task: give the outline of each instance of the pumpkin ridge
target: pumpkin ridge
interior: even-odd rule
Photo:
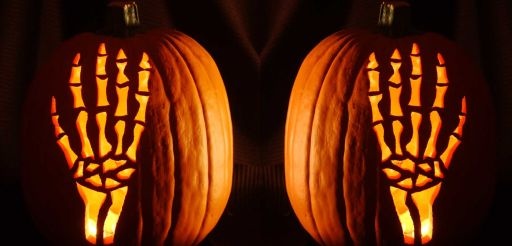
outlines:
[[[192,242],[191,236],[195,238],[199,230],[197,226],[191,227],[186,225],[191,223],[180,223],[180,221],[197,221],[194,219],[190,219],[190,216],[197,218],[203,217],[201,221],[203,220],[206,212],[207,201],[204,196],[204,191],[208,192],[208,187],[204,187],[206,190],[192,188],[199,186],[195,185],[190,186],[184,185],[182,186],[180,199],[178,211],[179,209],[181,216],[175,220],[173,218],[175,229],[173,235],[180,235],[180,238],[184,238],[184,235],[188,235],[181,243]],[[165,40],[166,46],[170,51],[172,53],[176,54],[175,58],[171,62],[177,66],[171,66],[183,69],[175,69],[171,77],[178,72],[181,79],[181,86],[179,93],[185,93],[187,98],[184,98],[186,105],[181,105],[188,108],[190,103],[188,99],[192,99],[194,105],[199,104],[201,112],[190,116],[192,121],[196,117],[201,116],[194,120],[200,120],[200,122],[192,122],[195,124],[199,124],[203,127],[200,129],[206,129],[208,124],[205,120],[203,106],[199,95],[200,93],[195,82],[195,77],[192,72],[190,65],[180,49],[172,40],[172,36],[168,35]],[[193,193],[200,193],[202,198],[200,202],[196,200],[195,206],[192,201],[182,199],[186,199],[184,190],[189,190],[186,194]],[[208,147],[207,130],[201,133],[201,140],[197,140]],[[193,207],[195,208],[198,206],[201,208],[202,214],[197,211],[193,212],[184,212]],[[208,152],[206,155],[206,165],[208,166],[210,161]],[[204,165],[205,160],[203,156],[199,165]],[[204,175],[201,175],[201,180],[205,178]],[[193,228],[194,232],[188,231],[188,230]],[[196,127],[188,127],[190,128],[197,129]],[[186,83],[182,80],[186,78]],[[198,136],[194,132],[193,136]],[[189,95],[189,93],[193,93],[193,95]],[[195,141],[191,141],[192,145]],[[205,176],[208,180],[208,175]],[[175,120],[178,121],[177,117]]]
[[[210,57],[206,50],[201,47],[198,42],[191,42],[191,39],[185,35],[176,35],[171,42],[177,46],[184,46],[178,52],[184,57],[193,57],[190,59],[185,59],[185,60],[191,69],[191,76],[196,77],[205,76],[205,80],[197,79],[193,79],[196,84],[196,88],[208,86],[215,89],[205,90],[198,90],[199,97],[203,105],[208,105],[216,108],[215,112],[223,112],[218,104],[212,104],[207,102],[208,96],[213,95],[217,99],[221,97],[218,93],[217,85],[211,77],[212,70],[208,69],[210,64],[204,64],[205,61],[201,59],[201,55],[197,54],[197,51],[202,51],[204,56]],[[214,148],[220,145],[215,145],[208,140],[220,133],[215,130],[223,128],[213,127],[208,127],[206,133],[209,136],[207,140],[209,163],[208,161],[209,169],[213,169],[212,166],[216,164],[216,159]],[[209,217],[205,216],[201,226],[194,242],[195,245],[204,237],[211,228],[207,228],[215,226],[207,223]],[[215,118],[219,116],[206,114],[203,110],[206,125],[211,125],[216,123]],[[208,193],[205,199],[215,201],[215,195],[212,189],[208,189]],[[211,184],[215,181],[213,178],[213,174],[209,172],[208,182],[210,187],[215,187]],[[227,146],[228,139],[224,136],[228,135],[224,131],[219,135],[221,135]],[[210,211],[212,205],[211,202],[206,204],[206,211]],[[191,64],[191,60],[200,64]],[[223,211],[215,211],[221,215]],[[229,195],[229,192],[227,192],[226,202]],[[225,116],[221,114],[220,118],[225,118]],[[190,47],[190,44],[194,44],[195,47]],[[203,91],[210,92],[208,93],[200,93]],[[223,198],[221,203],[225,203]],[[223,85],[223,83],[219,83],[219,85]],[[213,206],[213,208],[217,208],[217,206]],[[195,73],[199,73],[196,76]],[[218,77],[220,79],[220,73]],[[218,72],[213,73],[217,74]]]
[[[215,63],[201,53],[197,53],[196,44],[187,39],[181,39],[189,48],[184,51],[184,46],[171,44],[168,40],[181,33],[163,29],[149,31],[139,35],[122,38],[93,34],[83,34],[64,42],[34,76],[24,99],[21,145],[29,154],[22,158],[22,182],[27,206],[42,234],[54,243],[67,245],[104,244],[113,243],[117,245],[197,245],[213,224],[220,218],[219,213],[225,204],[214,197],[228,197],[229,178],[232,153],[231,128],[226,95],[222,91],[220,72],[215,74]],[[77,190],[77,179],[83,177],[81,172],[88,176],[94,175],[94,183],[108,185],[107,190]],[[126,170],[126,166],[117,166],[117,159],[111,159],[112,155],[123,157],[125,149],[130,149],[131,160],[137,164],[135,172],[124,172],[119,176],[114,172]],[[75,162],[75,154],[85,147],[88,155],[100,156],[92,162]],[[130,175],[127,192],[111,188],[120,183],[113,176],[123,180]],[[202,60],[188,54],[189,50],[198,54]],[[99,196],[98,202],[87,198]],[[126,164],[122,158],[119,163]],[[210,117],[207,123],[204,117]],[[211,160],[223,160],[216,163]]]
[[[156,106],[148,107],[148,114],[152,112],[155,115],[162,115],[167,118],[168,134],[170,141],[168,148],[162,151],[170,152],[167,157],[160,154],[157,156],[149,158],[148,164],[152,164],[149,174],[153,182],[148,187],[155,186],[146,196],[142,195],[145,201],[149,201],[150,205],[146,209],[143,201],[141,202],[142,212],[141,227],[144,228],[142,238],[142,244],[161,244],[165,242],[169,239],[173,224],[173,218],[177,213],[175,209],[175,201],[180,194],[179,189],[179,184],[177,176],[180,170],[180,166],[181,158],[179,150],[179,139],[175,136],[178,136],[176,119],[172,115],[174,108],[172,104],[168,103],[172,99],[170,86],[166,86],[166,82],[170,78],[167,64],[168,54],[162,50],[166,49],[162,36],[171,35],[159,29],[155,29],[143,34],[137,34],[134,40],[137,44],[145,48],[150,58],[149,62],[155,71],[152,80],[152,98],[147,103]],[[168,180],[164,180],[167,184],[162,184],[161,177],[161,168],[158,168],[162,159],[170,158],[171,164],[164,163],[168,166]],[[163,238],[154,238],[161,232],[156,232],[152,223],[159,223],[159,228],[164,227]],[[160,113],[161,109],[153,101],[158,99],[167,106],[166,112]],[[157,193],[163,185],[168,189],[167,199],[161,197],[164,196]],[[154,209],[154,203],[167,204],[157,213]],[[164,96],[158,96],[154,93],[158,92]],[[150,144],[154,144],[152,140],[147,140]],[[163,220],[162,216],[169,216]],[[159,135],[158,131],[153,134]],[[158,75],[158,79],[154,78]],[[147,230],[148,226],[151,229]]]
[[[489,189],[494,182],[490,165],[494,164],[494,117],[487,88],[478,68],[467,64],[468,58],[451,44],[444,44],[445,38],[429,34],[396,38],[365,30],[346,29],[337,33],[345,43],[333,42],[329,44],[335,48],[339,45],[347,46],[337,54],[344,61],[328,61],[332,51],[321,42],[312,50],[299,69],[290,98],[285,137],[285,170],[287,190],[292,207],[303,227],[319,245],[367,245],[440,244],[465,242],[483,219],[490,200]],[[429,185],[429,176],[442,175],[445,170],[448,175],[439,194],[440,184],[427,190],[414,190],[408,191],[390,186],[389,180],[403,179],[400,184],[404,187]],[[413,155],[425,158],[442,158],[436,163],[423,163],[413,158],[403,161],[395,156],[402,156],[404,149]],[[390,158],[404,173],[382,166]],[[414,114],[405,107],[420,108],[420,116]],[[338,162],[343,164],[343,172],[338,172]],[[447,165],[453,161],[449,170],[437,165]],[[463,145],[455,151],[461,140],[464,131]],[[334,185],[344,193],[340,196],[335,190]],[[420,52],[411,42],[423,47]],[[330,64],[332,71],[322,69]],[[407,172],[418,176],[405,176]]]
[[[350,66],[355,59],[350,59],[350,56],[354,54],[353,50],[359,48],[360,44],[356,41],[359,35],[353,34],[345,37],[344,43],[333,45],[339,47],[338,51],[332,53],[333,57],[328,63],[328,68],[322,74],[323,78],[317,80],[322,81],[315,106],[310,136],[309,162],[311,167],[317,166],[325,175],[331,175],[335,178],[337,173],[343,172],[348,162],[338,162],[328,166],[336,170],[327,170],[325,163],[329,154],[324,151],[334,149],[331,145],[327,143],[328,148],[323,148],[324,140],[330,140],[334,132],[329,133],[324,129],[331,129],[329,126],[330,122],[339,122],[333,118],[340,117],[340,122],[350,122],[349,114],[344,113],[348,111],[346,107],[338,113],[331,111],[329,106],[324,107],[324,105],[331,105],[338,100],[330,97],[339,94],[343,94],[338,97],[341,105],[350,99],[353,93],[353,88],[355,83],[345,83],[343,88],[337,88],[343,83],[339,83],[339,79],[352,81],[346,77],[339,78],[335,77],[340,74],[340,70],[345,72],[345,67]],[[320,214],[315,215],[315,218],[322,218],[321,214],[326,213],[331,215],[337,214],[339,218],[324,217],[327,221],[322,221],[321,225],[325,226],[323,235],[327,236],[331,235],[328,245],[341,243],[336,238],[346,238],[350,241],[349,237],[346,236],[347,228],[345,224],[340,222],[340,217],[346,217],[346,207],[341,203],[337,203],[331,208],[333,213],[327,213],[324,205],[320,205],[321,209],[317,210]],[[344,184],[343,178],[333,182],[333,196],[344,196],[347,188],[343,184],[343,190],[338,190],[338,183]],[[339,149],[331,155],[334,161],[342,152],[346,148],[343,144],[338,142]],[[333,231],[327,224],[331,218],[333,223],[339,224],[333,228],[343,228],[340,232]],[[347,136],[347,131],[342,130],[338,133],[341,140]],[[330,186],[326,184],[320,189],[323,193],[328,190]],[[350,78],[357,76],[357,69],[350,72]],[[319,165],[314,165],[314,163],[320,160],[325,161]],[[323,114],[322,108],[328,108]],[[334,95],[334,91],[339,92]],[[323,226],[318,229],[322,230]],[[321,204],[323,202],[317,201]]]
[[[345,134],[344,138],[345,148],[342,158],[344,163],[344,174],[343,178],[344,182],[344,198],[346,202],[346,225],[351,236],[352,241],[357,245],[366,245],[375,240],[374,233],[375,228],[368,221],[375,221],[375,208],[360,201],[371,199],[372,194],[375,194],[375,188],[371,185],[366,185],[371,177],[376,177],[376,171],[379,163],[369,157],[367,149],[368,139],[362,138],[358,134],[365,131],[371,131],[370,125],[361,124],[360,122],[365,122],[368,117],[368,111],[357,111],[361,108],[369,107],[366,97],[360,98],[360,90],[367,91],[367,79],[365,71],[366,60],[359,58],[367,57],[370,52],[367,48],[365,41],[370,39],[364,39],[359,42],[364,45],[360,50],[351,52],[359,55],[356,60],[361,64],[354,65],[355,74],[347,81],[353,81],[351,89],[351,94],[346,107],[347,115],[347,123],[344,130]],[[350,128],[352,131],[345,131]]]
[[[215,61],[207,51],[206,49],[196,49],[194,50],[204,55],[199,57],[204,59],[198,59],[202,62],[213,62],[213,67],[212,65],[208,66],[204,66],[208,71],[208,75],[213,76],[210,80],[217,81],[223,81],[221,75],[220,71],[216,67]],[[213,86],[216,86],[215,94],[219,99],[223,100],[224,103],[228,108],[227,112],[222,110],[220,112],[223,119],[225,121],[231,122],[231,114],[229,109],[229,105],[230,105],[228,96],[226,91],[224,82],[220,83],[212,83]],[[228,124],[226,134],[222,139],[226,141],[226,145],[231,145],[233,140],[232,124]],[[225,149],[227,150],[226,155],[232,162],[233,155],[232,151],[229,151],[229,149]],[[187,36],[183,36],[189,40],[194,40]],[[231,173],[227,176],[231,179],[232,175]],[[210,57],[209,60],[203,58],[205,57]],[[232,182],[229,182],[230,187]]]
[[[205,64],[206,60],[200,58],[204,56],[211,58],[211,56],[203,47],[199,48],[200,44],[186,35],[182,34],[175,37],[172,37],[177,41],[173,44],[177,45],[179,44],[184,46],[189,52],[192,57],[199,62],[202,66],[201,68],[205,70],[205,74],[208,79],[208,83],[204,83],[221,90],[213,90],[212,96],[214,94],[218,100],[222,98],[227,99],[227,94],[222,92],[222,95],[219,95],[220,92],[224,91],[224,83],[212,83],[217,79],[221,82],[221,76],[218,70],[214,69],[209,69],[213,67],[209,64]],[[229,119],[229,113],[228,116],[224,115],[224,111],[220,110],[218,111],[222,113],[222,118]],[[187,46],[187,42],[189,43],[193,42],[197,47],[191,47]],[[215,65],[214,61],[212,58],[210,61]],[[228,106],[229,105],[228,101],[224,100]],[[217,78],[211,78],[213,74]],[[217,106],[217,104],[213,104],[212,106]],[[198,68],[191,66],[189,66],[196,69]],[[201,52],[203,54],[197,54]]]
[[[187,47],[192,51],[197,52],[196,57],[203,65],[206,70],[207,70],[207,74],[211,81],[222,81],[222,78],[220,72],[216,67],[215,61],[212,56],[208,53],[206,49],[203,48],[199,49],[192,49],[191,47]],[[210,84],[216,88],[215,93],[218,99],[224,100],[224,104],[229,106],[229,100],[226,92],[224,83],[212,83]],[[198,42],[186,35],[180,35],[175,38],[181,41],[185,45],[190,42],[200,45]],[[225,112],[221,110],[220,112],[222,116],[222,118],[226,120],[231,121],[230,112],[229,110]],[[229,128],[228,133],[232,132],[231,131],[231,124],[228,124]],[[207,62],[210,62],[214,64],[205,65]],[[204,57],[208,57],[210,59],[204,59]],[[228,139],[227,137],[222,139]],[[182,38],[185,40],[180,40]]]
[[[172,176],[173,180],[171,189],[173,193],[169,202],[171,213],[170,213],[168,233],[167,237],[164,239],[166,244],[172,243],[175,236],[173,232],[177,223],[180,210],[182,205],[180,199],[183,193],[180,181],[182,181],[181,175],[182,167],[178,164],[183,162],[182,152],[180,150],[180,136],[178,127],[179,121],[176,116],[176,105],[173,103],[175,99],[173,91],[173,85],[165,86],[166,82],[170,85],[169,81],[174,83],[174,77],[175,70],[171,68],[179,67],[172,58],[171,61],[166,53],[174,53],[167,42],[168,36],[172,36],[175,31],[171,30],[170,33],[162,32],[156,30],[151,32],[160,47],[152,46],[147,47],[150,49],[154,48],[157,52],[152,56],[153,60],[157,60],[159,61],[154,63],[160,72],[160,76],[167,79],[161,79],[162,86],[165,92],[166,99],[170,102],[168,120],[170,124],[169,128],[172,141],[172,156],[176,165],[174,165]],[[179,82],[181,80],[175,80]]]
[[[167,97],[165,94],[164,80],[158,71],[164,71],[156,68],[152,81],[152,100],[148,102],[148,115],[153,119],[153,115],[160,115],[168,116],[157,122],[149,123],[154,125],[148,129],[148,133],[156,135],[150,137],[158,140],[158,144],[154,144],[152,140],[146,139],[145,143],[152,148],[161,149],[163,153],[148,158],[147,164],[153,165],[149,171],[152,182],[150,186],[165,187],[164,189],[168,191],[167,194],[158,194],[158,190],[154,188],[147,195],[143,196],[144,200],[152,202],[147,212],[143,213],[143,222],[144,232],[148,234],[154,233],[155,229],[152,223],[147,223],[148,216],[152,222],[159,223],[165,232],[162,234],[166,236],[171,228],[171,223],[173,215],[172,210],[174,201],[177,196],[176,191],[177,182],[175,176],[179,168],[179,160],[178,139],[175,137],[177,133],[174,127],[175,121],[171,115],[172,106],[166,103]],[[143,244],[163,243],[167,238],[164,237],[150,242],[142,241]],[[170,141],[168,148],[164,148],[160,142],[166,142],[165,137],[169,137]],[[160,178],[162,173],[169,173],[167,180],[164,183]],[[154,203],[163,204],[159,210],[155,212]],[[165,169],[161,163],[167,161]],[[159,63],[155,62],[152,66],[157,67]],[[155,106],[161,103],[166,106]],[[161,129],[169,129],[168,133]],[[147,236],[143,235],[144,240],[147,240]],[[166,215],[170,216],[167,218],[161,218]],[[151,234],[148,238],[155,238]],[[164,131],[168,135],[162,135]],[[149,188],[142,187],[144,190]],[[155,151],[151,148],[151,152]]]
[[[203,54],[199,60],[203,63],[207,62],[211,62],[210,66],[204,65],[204,67],[208,72],[206,73],[214,78],[211,78],[212,81],[223,81],[220,72],[216,66],[215,61],[207,51],[206,49],[193,49],[193,50]],[[231,116],[229,108],[229,99],[226,92],[224,82],[220,83],[212,83],[212,85],[216,87],[215,94],[219,99],[223,101],[225,106],[228,107],[226,111],[220,109],[221,116],[224,121],[231,122]],[[224,135],[222,139],[226,141],[225,144],[228,145],[232,145],[233,137],[232,128],[232,124],[228,124]],[[228,156],[228,160],[232,163],[233,155],[232,150],[231,152],[229,148],[226,148],[225,156]],[[227,177],[230,181],[228,183],[231,191],[232,179],[232,168],[229,168]],[[194,40],[189,37],[183,34],[181,37],[187,40]],[[228,197],[230,192],[226,192]],[[205,57],[209,57],[209,59],[204,59]],[[226,201],[228,198],[226,196]]]
[[[311,71],[307,71],[300,74],[297,78],[298,85],[301,85],[303,88],[296,86],[292,91],[303,90],[311,91],[311,88],[308,90],[307,87],[313,86],[319,89],[314,88],[313,91],[317,91],[316,96],[313,100],[317,101],[321,85],[317,85],[317,80],[312,80],[311,77],[314,76],[313,71],[321,65],[327,66],[331,63],[321,64],[316,61],[323,61],[326,54],[332,56],[334,52],[321,52],[322,55],[318,57],[309,54],[304,62],[304,66],[308,67],[309,62],[314,63],[311,67]],[[304,152],[305,156],[304,161],[304,167],[306,171],[305,183],[307,196],[311,198],[311,182],[309,173],[311,169],[310,162],[310,156],[309,151],[311,148],[311,140],[308,136],[305,146],[307,150]],[[320,237],[319,229],[317,226],[314,215],[312,217],[313,211],[311,199],[307,199],[311,202],[306,204],[308,210],[311,215],[307,216],[312,220],[310,222],[306,222],[310,226],[309,230],[314,230],[316,237],[322,241],[323,241]],[[318,50],[324,47],[323,43],[328,50],[336,49],[335,50],[341,49],[341,45],[339,48],[333,48],[332,43],[342,42],[346,39],[333,35],[324,39]],[[308,121],[307,126],[311,125],[313,121],[313,117]],[[309,134],[306,135],[309,136],[311,132],[310,127],[307,127]],[[294,128],[292,128],[291,132],[295,132]],[[305,218],[298,218],[303,221]],[[290,120],[290,122],[295,122],[294,120]],[[291,126],[295,127],[296,123]],[[293,97],[290,101],[294,101]],[[314,115],[314,111],[310,113]],[[294,108],[290,109],[294,111]],[[322,69],[326,70],[327,68]]]
[[[292,91],[302,91],[306,83],[302,81],[302,77],[306,77],[309,73],[310,68],[309,63],[314,63],[319,59],[313,59],[317,57],[312,57],[311,52],[306,56],[301,66],[305,68],[299,70],[297,76],[296,81],[293,86]],[[330,40],[336,37],[330,36],[321,41],[321,43],[313,49],[317,50],[322,50],[329,47],[331,42],[332,44],[337,40]],[[287,114],[288,124],[286,124],[286,128],[290,128],[293,126],[289,123],[294,121],[297,115],[294,107],[289,107]],[[291,93],[289,101],[289,105],[295,105],[294,103],[297,99],[298,95]],[[294,132],[293,128],[285,132]],[[285,144],[288,142],[287,140]],[[307,81],[306,79],[303,80]],[[325,52],[320,52],[323,53]]]
[[[201,104],[201,114],[204,121],[205,127],[206,129],[205,134],[209,136],[208,119],[203,109],[204,107],[204,99],[201,94],[201,90],[198,89],[197,80],[197,75],[192,71],[196,68],[192,65],[191,66],[189,59],[183,59],[188,56],[181,50],[184,47],[179,47],[181,48],[176,48],[176,52],[181,56],[179,56],[182,60],[187,68],[191,77],[194,85],[195,91]],[[206,137],[206,141],[208,161],[207,165],[208,169],[211,169],[212,159],[211,154],[211,144],[208,137]],[[206,218],[204,215],[202,219],[201,225],[198,229],[197,233],[195,233],[195,238],[191,240],[192,244],[195,244],[201,235],[200,234],[201,228],[203,228]],[[209,185],[206,189],[206,202],[208,199],[210,194],[211,180],[211,173],[207,177],[208,182],[205,182]],[[172,36],[169,36],[168,42],[172,44],[172,47],[177,47],[181,46],[174,41]],[[205,202],[205,215],[209,208],[209,204]]]
[[[308,199],[306,200],[311,201],[310,181],[309,168],[310,170],[309,163],[309,158],[310,160],[309,152],[305,152],[306,155],[304,161],[306,162],[305,165],[306,175],[305,180],[307,183],[304,191],[305,192]],[[311,220],[308,224],[314,228],[307,228],[310,230],[314,230],[313,235],[314,237],[320,239],[318,240],[323,241],[320,235],[317,223],[314,216],[308,216]],[[307,83],[309,80],[310,75],[311,77],[311,73],[305,73],[304,76],[308,78],[304,79],[304,83],[300,83],[296,85],[301,85],[305,87],[311,83]],[[313,215],[313,211],[311,202],[310,202],[306,204],[307,209],[311,215],[312,213]],[[311,144],[309,139],[307,139],[307,147],[308,145],[310,149],[311,148]],[[311,61],[309,60],[317,57],[306,56],[308,57],[307,61]],[[314,60],[321,60],[323,56]],[[312,66],[312,71],[317,66]],[[330,47],[330,45],[326,45],[326,49]],[[325,41],[331,41],[329,38]],[[304,219],[302,218],[298,218],[302,220]],[[323,52],[322,54],[327,54]],[[307,134],[309,136],[310,134],[311,133]],[[335,42],[334,40],[333,43]],[[309,72],[311,71],[306,71]],[[296,80],[299,81],[301,80]]]

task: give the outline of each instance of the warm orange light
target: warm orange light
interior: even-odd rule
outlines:
[[[384,129],[381,123],[379,123],[373,127],[374,131],[376,134],[379,144],[381,147],[381,160],[382,162],[387,161],[390,157],[392,153],[390,149],[385,142],[384,137]]]
[[[77,118],[76,123],[77,129],[81,140],[82,150],[81,154],[84,159],[90,157],[94,158],[94,155],[89,138],[87,134],[87,130],[86,126],[88,119],[88,113],[85,111],[80,111]]]
[[[437,138],[441,129],[441,125],[442,123],[441,118],[438,111],[433,111],[430,113],[431,131],[430,137],[427,143],[427,146],[425,151],[424,158],[428,157],[431,158],[435,158],[437,154],[436,148],[437,142]]]
[[[422,187],[427,184],[431,182],[432,180],[432,179],[424,175],[420,174],[419,174],[415,184],[416,187]]]
[[[117,175],[118,179],[123,180],[125,180],[129,178],[135,170],[136,169],[130,168],[128,168],[118,172]]]
[[[98,221],[98,217],[100,209],[106,198],[106,193],[99,192],[95,191],[77,183],[77,187],[80,195],[85,205],[85,219],[84,217],[85,225],[85,236],[88,241],[93,244],[96,244],[97,227]]]
[[[403,155],[401,146],[400,139],[403,129],[402,123],[398,120],[394,120],[392,123],[394,137],[395,139],[395,152],[396,154],[401,156]]]
[[[391,160],[391,163],[396,166],[400,168],[401,170],[405,170],[410,172],[413,173],[415,172],[416,163],[415,163],[411,160],[407,158],[408,159],[400,160]]]
[[[97,88],[98,92],[97,101],[97,105],[98,107],[103,106],[108,106],[109,104],[107,96],[107,89],[106,91],[108,80],[106,79],[102,79],[98,77],[96,79]]]
[[[377,122],[382,121],[382,117],[379,108],[378,110],[378,105],[382,98],[382,95],[370,95],[369,98],[370,98],[370,102],[372,105],[372,116],[373,122]]]
[[[140,137],[144,128],[142,125],[137,123],[135,126],[134,131],[134,139],[132,143],[128,149],[127,148],[126,154],[129,159],[134,162],[136,161],[136,152]]]
[[[112,145],[107,141],[105,133],[107,114],[106,112],[101,112],[96,115],[96,121],[98,126],[99,134],[99,139],[98,143],[99,147],[99,157],[101,158],[103,157],[111,151],[112,147]]]
[[[428,189],[417,192],[411,194],[413,201],[417,208],[419,213],[421,226],[421,239],[423,245],[428,242],[432,239],[433,229],[433,214],[432,207],[436,197],[440,189],[441,185],[442,184],[438,184]]]
[[[441,54],[437,54],[438,63],[436,67],[437,79],[435,86],[435,97],[433,102],[426,111],[419,108],[426,106],[421,104],[421,87],[423,72],[419,45],[414,43],[411,48],[410,56],[412,68],[409,75],[410,87],[410,98],[407,107],[402,107],[400,100],[402,90],[402,77],[400,69],[402,61],[399,50],[395,49],[387,61],[393,69],[393,73],[385,82],[388,90],[380,90],[379,64],[374,53],[368,57],[367,73],[369,84],[368,93],[372,116],[373,129],[382,154],[381,163],[390,162],[394,168],[385,167],[381,169],[391,183],[390,190],[398,218],[401,224],[405,244],[414,244],[417,236],[421,237],[421,244],[427,244],[433,238],[433,205],[441,186],[444,176],[441,164],[448,168],[456,149],[460,143],[466,118],[466,97],[462,98],[462,103],[458,124],[449,137],[448,144],[440,156],[437,150],[437,141],[443,125],[440,112],[445,106],[445,95],[449,85],[449,81],[445,59]],[[423,112],[429,112],[430,134],[422,157],[420,154],[420,141],[419,130],[422,122]],[[389,93],[389,116],[384,117],[379,105],[383,96],[386,91]],[[402,133],[405,129],[412,133],[409,140],[405,145],[406,154],[402,148]],[[412,199],[418,215],[411,215],[411,211],[405,201],[409,195]],[[415,235],[414,222],[416,219],[421,226],[419,235]],[[410,125],[405,122],[403,108],[410,114]],[[391,138],[384,139],[385,129],[392,129]],[[411,160],[410,156],[423,160]],[[393,151],[389,147],[394,145]],[[423,173],[416,172],[421,169]]]
[[[118,104],[115,112],[115,116],[124,116],[128,115],[128,106],[127,108],[128,93],[129,87],[122,87],[116,86],[116,90],[118,99]]]
[[[419,127],[422,119],[422,115],[419,113],[415,112],[411,112],[412,134],[410,142],[406,145],[406,150],[413,156],[417,158],[419,157]]]
[[[117,138],[117,147],[115,153],[117,155],[121,155],[123,150],[123,138],[125,130],[125,121],[123,120],[118,120],[116,124],[115,125],[115,130]]]
[[[407,194],[407,192],[401,189],[393,187],[390,187],[390,192],[393,198],[394,203],[397,215],[401,224],[405,243],[410,244],[414,244],[414,226],[413,221],[408,208],[405,203]]]
[[[51,107],[51,117],[57,141],[65,157],[69,168],[76,170],[73,176],[76,180],[77,189],[85,205],[84,220],[85,239],[92,244],[97,244],[97,236],[102,231],[103,244],[113,244],[115,239],[115,233],[128,189],[124,181],[128,180],[137,169],[124,166],[130,161],[136,164],[136,153],[141,135],[144,130],[146,109],[149,97],[149,84],[151,69],[148,56],[144,53],[139,64],[140,70],[139,75],[130,80],[124,70],[129,60],[122,49],[117,53],[116,62],[118,68],[115,89],[118,98],[114,114],[109,116],[106,107],[111,106],[108,100],[109,91],[106,66],[108,57],[106,46],[103,42],[98,48],[96,67],[96,107],[99,111],[88,109],[84,102],[82,91],[80,54],[76,55],[73,60],[68,85],[73,97],[73,107],[78,113],[75,123],[81,145],[81,154],[77,155],[70,143],[68,135],[60,125],[56,99],[52,96]],[[133,137],[125,153],[123,147],[124,137],[129,114],[127,106],[130,92],[135,94],[135,98],[139,105],[133,119],[135,123]],[[87,127],[89,120],[95,120],[98,130],[98,143],[97,154],[93,151]],[[109,130],[115,131],[116,142],[110,143],[106,136]],[[115,124],[113,129],[107,128],[108,117],[114,117]],[[137,83],[137,91],[131,92],[129,83]],[[103,227],[98,229],[99,220],[103,220]],[[108,210],[102,219],[99,213]],[[106,203],[107,196],[112,200]],[[101,164],[96,160],[101,159]]]

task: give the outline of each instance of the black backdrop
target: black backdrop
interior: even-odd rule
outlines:
[[[234,245],[282,245],[311,243],[309,236],[302,230],[291,209],[285,192],[283,176],[283,147],[284,127],[288,100],[294,78],[303,58],[321,39],[340,29],[354,26],[371,28],[375,23],[380,0],[166,0],[138,0],[141,19],[147,25],[175,27],[194,38],[206,48],[216,61],[224,80],[230,101],[234,130],[235,158],[234,185],[228,206],[218,225],[206,240],[205,244]],[[16,238],[24,242],[35,240],[41,244],[45,241],[34,226],[24,206],[19,183],[19,159],[26,151],[18,146],[20,111],[27,87],[37,69],[62,41],[78,33],[100,29],[108,0],[78,0],[74,1],[44,0],[21,1],[2,0],[0,4],[0,151],[1,217],[7,228],[2,239]],[[512,173],[512,20],[512,0],[411,0],[414,27],[421,30],[440,33],[464,47],[481,67],[492,91],[497,114],[498,144],[498,182],[495,201],[479,235],[467,235],[476,243],[496,243],[510,233],[511,224],[497,225],[510,221],[512,203],[504,201],[511,195]]]

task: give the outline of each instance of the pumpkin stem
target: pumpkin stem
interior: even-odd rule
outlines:
[[[412,32],[411,17],[411,10],[409,2],[401,0],[385,0],[381,3],[378,21],[378,27],[384,34],[392,37],[396,37],[408,35]]]
[[[139,19],[138,10],[137,4],[133,1],[111,0],[113,1],[109,1],[105,21],[105,27],[98,32],[105,34],[116,36],[125,37],[133,35],[135,32],[135,30],[139,28],[141,24]]]

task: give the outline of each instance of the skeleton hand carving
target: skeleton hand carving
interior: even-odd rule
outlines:
[[[402,90],[402,80],[399,68],[403,62],[399,52],[396,48],[390,58],[393,72],[389,79],[383,83],[388,88],[380,88],[380,69],[374,53],[370,54],[367,69],[369,81],[369,99],[372,111],[372,125],[381,150],[381,168],[390,183],[390,190],[398,217],[401,224],[405,244],[415,244],[415,231],[413,219],[409,208],[406,204],[406,199],[410,197],[419,213],[421,241],[422,244],[429,242],[432,238],[433,226],[433,216],[432,207],[441,186],[445,171],[449,168],[452,157],[461,140],[463,128],[466,116],[466,104],[465,97],[462,98],[458,124],[451,133],[446,148],[442,151],[437,151],[437,142],[443,121],[440,114],[445,108],[444,102],[445,94],[449,86],[446,66],[442,54],[437,53],[437,81],[435,85],[435,98],[432,105],[427,108],[421,104],[421,94],[422,72],[420,50],[418,44],[413,44],[410,56],[411,61],[410,90],[410,99],[406,107],[400,106],[400,98]],[[429,114],[426,124],[430,124],[430,135],[424,147],[424,153],[420,153],[420,128],[423,118],[423,114]],[[389,115],[384,116],[379,104],[385,93],[389,93]],[[407,143],[403,143],[402,134],[404,127],[410,127],[411,136]],[[386,129],[392,130],[392,137],[384,138]]]
[[[145,115],[149,94],[148,84],[151,67],[149,63],[147,54],[143,53],[139,65],[138,78],[129,79],[124,70],[129,60],[121,48],[117,54],[116,63],[118,70],[116,81],[110,81],[105,68],[108,55],[104,43],[99,46],[96,63],[96,79],[97,99],[95,107],[85,105],[82,95],[82,88],[80,54],[76,54],[73,61],[68,85],[73,97],[73,109],[77,112],[76,125],[76,130],[80,139],[81,147],[81,152],[75,151],[70,143],[69,136],[59,123],[59,113],[55,97],[52,97],[51,112],[57,142],[64,154],[69,168],[73,173],[79,193],[85,205],[85,237],[90,243],[97,244],[96,235],[102,231],[103,244],[109,244],[113,243],[115,231],[128,189],[128,181],[137,168],[136,161],[136,153],[141,135],[145,126]],[[88,134],[87,125],[90,120],[95,121],[98,131],[98,141],[96,151],[94,151]],[[114,83],[117,96],[117,105],[111,105],[107,96],[108,83]],[[138,107],[135,116],[130,115],[128,109],[129,102],[132,97],[128,95],[133,91]],[[100,211],[105,206],[109,207],[101,231],[98,231]],[[126,132],[133,129],[132,139],[124,137]],[[115,131],[115,137],[109,137],[107,131]],[[109,127],[108,120],[113,121],[113,127]],[[110,110],[111,106],[116,106],[115,110]],[[133,84],[138,82],[138,86],[129,86]]]

